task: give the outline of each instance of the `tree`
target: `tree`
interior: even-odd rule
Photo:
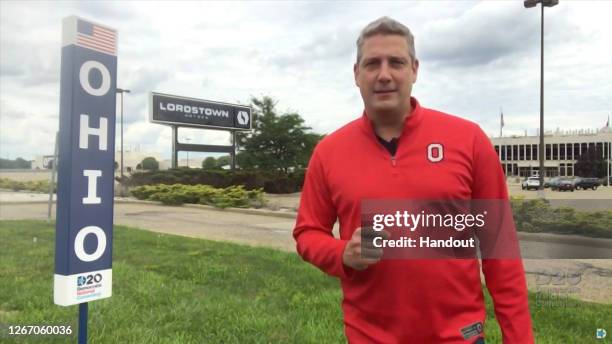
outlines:
[[[26,169],[31,169],[31,161],[26,160],[22,158],[18,157],[15,161],[17,166],[17,168]]]
[[[142,169],[146,170],[150,170],[154,171],[159,170],[159,162],[153,157],[146,157],[142,160],[141,165]]]
[[[575,175],[583,177],[593,177],[602,178],[607,175],[607,167],[605,158],[602,155],[602,149],[594,145],[589,147],[587,151],[578,156],[577,161],[575,165],[574,170]]]
[[[204,159],[202,163],[202,168],[205,169],[213,169],[217,167],[217,160],[213,157],[208,157]]]
[[[28,161],[20,157],[19,157],[14,160],[6,159],[1,159],[0,157],[0,169],[31,169],[31,161]]]
[[[260,99],[253,97],[250,104],[253,109],[253,133],[236,132],[236,143],[238,147],[238,165],[242,168],[257,168],[286,173],[293,168],[305,168],[314,148],[323,136],[309,132],[311,128],[304,125],[304,121],[298,113],[291,112],[278,115],[276,108],[276,103],[271,97],[265,96]]]
[[[219,168],[223,168],[225,166],[229,166],[231,163],[231,158],[229,155],[225,155],[220,157],[217,159],[217,165],[215,165]]]

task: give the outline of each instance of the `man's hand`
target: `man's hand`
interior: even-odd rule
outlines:
[[[364,239],[369,238],[362,244],[362,228],[360,227],[355,230],[345,248],[343,255],[343,264],[356,270],[364,270],[369,266],[378,262],[383,254],[383,249],[374,247],[372,238],[375,236],[380,236],[384,239],[388,239],[390,237],[390,233],[386,231],[375,232],[371,230],[363,231]]]

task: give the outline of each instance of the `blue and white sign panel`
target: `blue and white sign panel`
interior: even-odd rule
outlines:
[[[117,30],[72,16],[64,19],[61,64],[60,117],[57,205],[55,270],[54,281],[54,302],[59,305],[67,306],[109,297],[112,293],[112,258],[114,163],[117,59]]]

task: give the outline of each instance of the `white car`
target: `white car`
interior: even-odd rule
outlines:
[[[539,176],[533,176],[528,178],[522,182],[522,189],[525,190],[529,190],[533,189],[534,190],[538,190],[540,186]]]

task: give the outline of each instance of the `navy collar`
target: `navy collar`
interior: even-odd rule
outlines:
[[[393,138],[389,141],[386,140],[381,137],[377,134],[376,135],[376,136],[378,140],[389,152],[394,157],[397,150],[398,142],[398,138]]]

